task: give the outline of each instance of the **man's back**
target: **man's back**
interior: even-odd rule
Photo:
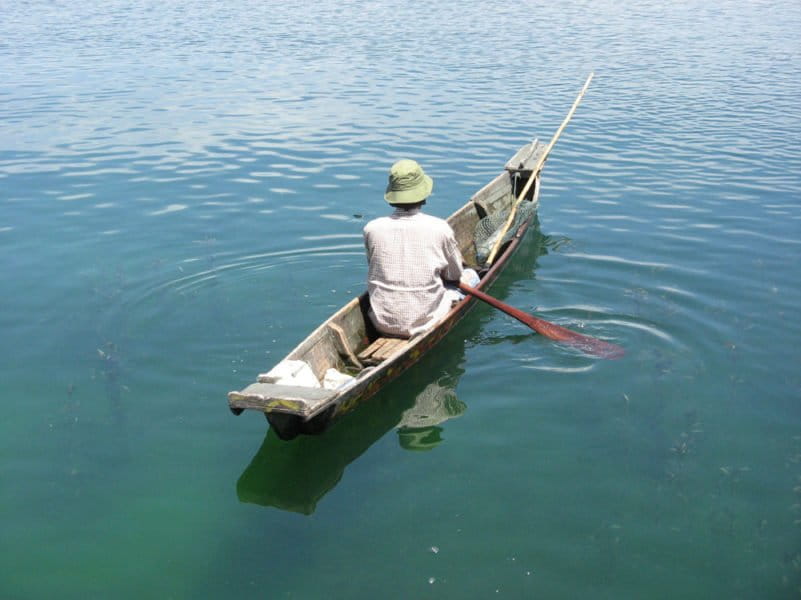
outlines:
[[[410,336],[425,329],[436,319],[443,315],[449,307],[445,297],[444,280],[458,280],[462,272],[461,257],[452,229],[444,220],[422,213],[419,208],[409,209],[398,208],[392,215],[372,220],[363,230],[369,265],[368,286],[372,310],[371,316],[377,328],[385,334],[404,336]]]

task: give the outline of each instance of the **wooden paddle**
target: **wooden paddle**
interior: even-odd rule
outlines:
[[[554,324],[510,306],[491,296],[479,290],[460,282],[458,286],[460,290],[485,302],[520,321],[541,335],[557,341],[564,342],[578,348],[587,353],[606,359],[614,359],[622,357],[626,352],[623,348],[614,344],[586,335],[578,333],[561,326]]]

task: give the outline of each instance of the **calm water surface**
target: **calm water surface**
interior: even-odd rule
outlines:
[[[801,596],[801,195],[801,44],[801,4],[795,1],[470,3],[240,2],[137,3],[0,2],[0,332],[4,417],[0,426],[0,596],[4,598],[785,598]],[[480,306],[432,354],[355,414],[322,436],[281,443],[257,414],[230,415],[225,397],[277,361],[328,314],[364,288],[362,226],[387,210],[381,198],[388,166],[399,157],[416,157],[437,181],[428,212],[445,217],[496,173],[517,148],[534,137],[550,140],[590,71],[596,78],[545,168],[538,227],[492,291],[508,303],[626,347],[622,361],[599,361],[540,338],[506,316]],[[434,424],[423,430],[399,429],[422,420]]]

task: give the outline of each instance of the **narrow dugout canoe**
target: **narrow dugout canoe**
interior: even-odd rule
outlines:
[[[229,408],[237,416],[247,409],[261,411],[280,438],[288,440],[300,434],[319,434],[333,422],[367,400],[433,348],[475,304],[475,298],[468,296],[456,304],[434,327],[410,339],[384,338],[376,331],[367,315],[369,298],[366,292],[342,307],[318,327],[282,360],[306,362],[320,383],[331,368],[353,375],[346,384],[334,390],[314,387],[274,383],[271,377],[260,375],[258,381],[239,391],[228,393]],[[530,187],[523,202],[534,203],[518,226],[512,238],[502,246],[490,268],[484,268],[478,257],[474,238],[477,225],[482,218],[500,213],[508,213],[547,148],[536,141],[522,147],[506,165],[502,173],[481,189],[464,205],[447,219],[453,229],[465,263],[479,271],[482,280],[475,288],[486,291],[512,258],[536,213],[539,182]]]

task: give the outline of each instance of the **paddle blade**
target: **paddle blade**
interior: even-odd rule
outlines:
[[[619,346],[594,337],[579,333],[566,328],[530,315],[525,315],[531,319],[519,319],[540,334],[550,339],[568,344],[592,355],[607,359],[616,359],[621,357],[625,354],[625,350]]]
[[[510,306],[495,298],[481,291],[460,282],[459,289],[483,301],[515,318],[541,335],[550,339],[568,344],[592,355],[607,359],[616,359],[621,357],[625,354],[625,350],[619,346],[587,335],[581,334],[529,314]]]

